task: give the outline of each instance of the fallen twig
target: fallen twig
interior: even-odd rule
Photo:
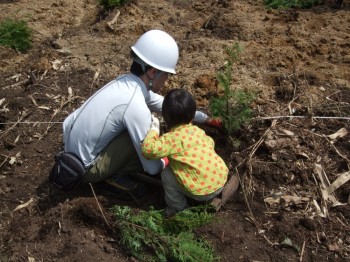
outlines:
[[[338,217],[336,217],[336,218],[343,227],[347,227],[346,223],[345,225],[344,223],[345,222],[341,221],[342,220]]]
[[[332,142],[331,144],[331,142],[326,135],[323,135],[323,136],[327,141],[333,148],[339,156],[345,160],[349,163],[350,163],[350,161],[346,156],[342,155],[339,151],[334,145]]]
[[[238,170],[236,170],[238,179],[239,179],[239,182],[241,185],[242,190],[245,201],[250,214],[251,214],[251,217],[250,217],[257,229],[259,229],[256,221],[250,206],[246,193],[244,186],[241,180],[239,175]]]
[[[2,167],[9,157],[7,156],[5,156],[5,160],[0,164],[0,169]]]
[[[256,151],[264,140],[266,136],[266,135],[271,129],[272,128],[276,125],[277,121],[273,121],[271,125],[264,133],[256,143],[254,144],[253,149],[250,153],[249,155],[248,162],[250,162],[252,157],[255,153]]]
[[[349,223],[342,213],[340,213],[338,214],[342,217],[346,224],[346,226],[349,226]],[[350,204],[350,203],[349,202],[349,204]],[[338,217],[338,219],[339,219],[339,218]]]
[[[328,187],[327,190],[329,194],[333,193],[336,190],[341,186],[350,180],[350,171],[343,173]]]
[[[298,85],[297,82],[299,82],[294,80],[298,78],[295,77],[296,74],[295,69],[295,66],[293,70],[294,71],[292,75],[290,76],[288,76],[289,80],[290,78],[293,85],[293,96],[292,100],[288,103],[288,108],[291,115],[293,112],[292,108],[291,107],[292,103],[294,103],[294,101],[300,96],[296,96],[296,93]],[[291,77],[292,76],[294,77],[294,79]]]
[[[90,86],[90,97],[92,94],[92,89],[95,82],[99,76],[100,70],[99,68],[95,73],[94,76],[93,80]]]
[[[252,150],[251,151],[249,155],[246,163],[248,167],[249,173],[250,177],[253,171],[252,170],[251,160],[256,151],[263,142],[265,139],[267,134],[271,129],[272,128],[276,125],[277,121],[278,120],[273,120],[275,121],[272,121],[271,125],[264,133],[260,138],[254,145]]]
[[[276,243],[274,243],[265,236],[267,235],[262,235],[267,242],[272,246],[277,246],[280,244],[275,242]]]
[[[19,118],[17,122],[10,127],[4,131],[0,137],[0,139],[1,139],[6,136],[9,132],[10,131],[18,125],[16,124],[18,124],[25,118],[30,114],[32,113],[30,112],[24,112],[22,116]]]
[[[305,242],[304,240],[301,252],[299,261],[302,262],[303,258],[304,251],[305,249]]]
[[[12,212],[12,213],[16,211],[24,208],[27,207],[34,202],[34,199],[33,198],[29,198],[31,199],[29,200],[25,203],[17,206]]]
[[[107,22],[107,26],[112,30],[114,30],[114,29],[113,25],[116,24],[118,18],[120,14],[120,12],[118,9],[117,12],[113,19],[111,21]]]
[[[91,183],[89,183],[90,186],[93,194],[98,206],[100,211],[102,215],[104,220],[109,228],[111,228],[111,227],[105,216],[101,206],[100,205],[95,193],[95,192]]]
[[[27,79],[25,79],[14,84],[3,87],[3,89],[11,88],[24,84],[28,83],[28,82],[32,80],[29,78]]]
[[[319,188],[321,192],[321,200],[323,212],[326,216],[328,219],[328,214],[327,201],[331,202],[332,206],[336,206],[340,204],[333,193],[328,193],[327,187],[328,189],[330,185],[330,184],[329,180],[323,168],[320,164],[315,163],[314,166],[314,173],[316,173],[321,183],[319,186]]]

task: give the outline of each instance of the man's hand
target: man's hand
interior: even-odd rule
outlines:
[[[208,118],[206,121],[206,123],[209,127],[210,126],[217,128],[222,128],[222,122],[220,118]]]
[[[152,122],[150,128],[151,130],[155,130],[158,134],[159,136],[160,130],[160,126],[158,118],[156,118],[156,117],[152,115]]]

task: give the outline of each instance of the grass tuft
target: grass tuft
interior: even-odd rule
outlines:
[[[112,9],[116,7],[119,7],[127,3],[129,1],[127,0],[98,0],[98,2],[104,9],[108,10]]]
[[[21,20],[6,19],[0,23],[0,45],[10,47],[18,51],[22,52],[26,52],[31,46],[32,36],[32,32],[25,21]]]
[[[264,5],[269,8],[275,9],[279,9],[298,8],[304,8],[302,9],[310,8],[315,5],[319,4],[323,1],[321,0],[264,0]]]

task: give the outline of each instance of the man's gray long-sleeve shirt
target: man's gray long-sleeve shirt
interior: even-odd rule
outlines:
[[[164,166],[160,160],[147,160],[142,156],[141,151],[140,142],[144,139],[151,124],[151,112],[161,113],[162,105],[164,97],[148,90],[142,80],[134,74],[126,74],[110,82],[98,91],[91,97],[79,108],[69,115],[65,120],[63,124],[63,134],[64,148],[66,152],[72,152],[79,156],[87,168],[92,165],[102,150],[116,137],[127,129],[145,171],[151,174],[158,174]],[[194,120],[197,123],[204,123],[207,117],[204,113],[197,111]]]

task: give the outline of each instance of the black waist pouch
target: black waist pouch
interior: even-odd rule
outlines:
[[[75,188],[79,183],[85,174],[85,169],[84,165],[80,159],[73,153],[67,152],[59,152],[55,157],[55,163],[49,174],[49,180],[57,187],[66,192],[71,190]]]

